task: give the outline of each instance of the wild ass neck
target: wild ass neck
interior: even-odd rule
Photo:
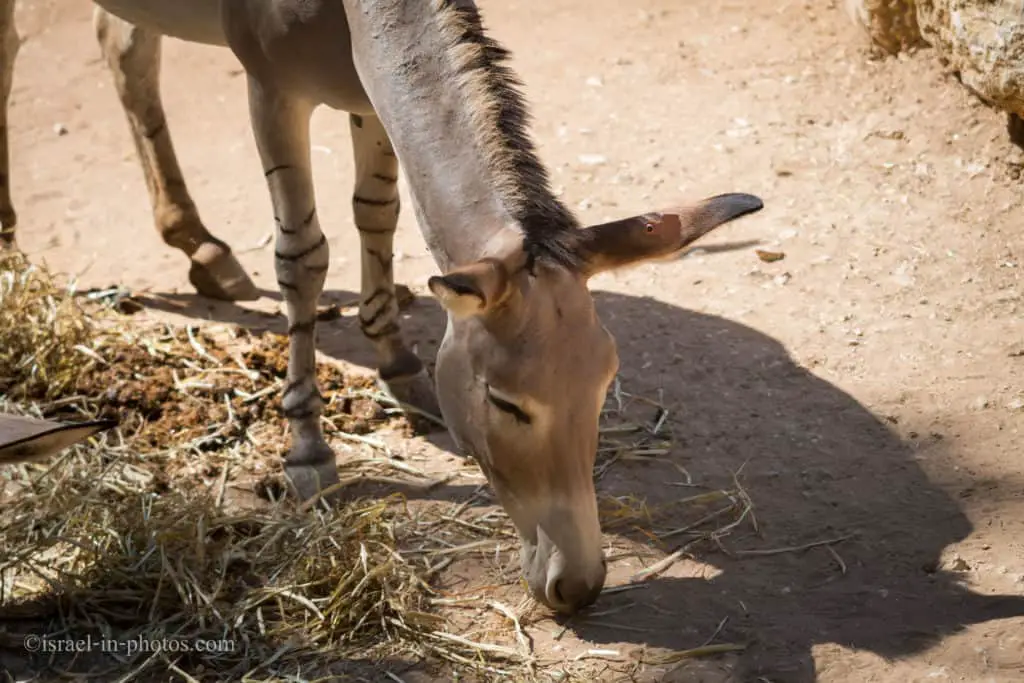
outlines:
[[[478,27],[473,3],[445,0],[410,3],[400,0],[344,0],[351,30],[355,65],[372,104],[387,129],[409,183],[415,211],[428,246],[442,271],[471,262],[482,256],[495,235],[506,228],[521,228],[532,203],[541,207],[532,214],[556,213],[564,220],[553,222],[555,228],[573,220],[547,190],[547,179],[524,132],[525,108],[507,86],[511,72],[494,62],[502,56],[500,48],[488,42]]]

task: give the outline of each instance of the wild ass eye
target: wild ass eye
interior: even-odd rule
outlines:
[[[523,424],[530,424],[532,421],[530,415],[517,405],[499,394],[488,386],[487,389],[487,396],[490,403],[499,410],[512,416],[519,422]]]

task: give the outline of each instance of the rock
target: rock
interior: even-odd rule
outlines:
[[[986,164],[979,162],[971,162],[964,165],[964,171],[972,178],[973,178],[981,174],[986,170],[987,166]]]
[[[922,36],[915,7],[914,0],[845,0],[846,10],[851,19],[867,34],[872,44],[890,54],[897,54],[903,50],[923,45]]]
[[[958,73],[962,82],[982,99],[994,106],[1013,114],[1024,115],[1024,21],[1019,0],[916,0],[918,21],[923,39],[932,45],[952,70]]]
[[[754,249],[755,253],[761,261],[769,263],[779,261],[785,258],[785,253],[780,251],[771,251],[759,249]]]
[[[956,572],[963,572],[970,571],[971,567],[964,559],[958,556],[955,556],[950,566],[950,570]]]

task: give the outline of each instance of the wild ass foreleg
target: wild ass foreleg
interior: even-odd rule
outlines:
[[[353,115],[349,117],[355,163],[355,188],[353,198],[353,213],[361,244],[361,293],[359,317],[362,332],[374,345],[377,353],[379,378],[386,391],[399,401],[436,416],[439,412],[432,384],[421,359],[404,344],[398,320],[399,308],[395,290],[393,267],[393,243],[400,207],[398,187],[398,161],[382,123],[376,116]]]
[[[334,454],[326,442],[320,424],[323,402],[316,379],[315,334],[317,301],[323,289],[329,262],[329,249],[317,216],[311,166],[309,126],[313,105],[261,84],[251,75],[248,82],[250,115],[258,149],[268,184],[276,221],[275,269],[288,320],[289,352],[287,379],[282,395],[283,412],[290,425],[292,447],[285,461],[285,472],[298,495],[306,500],[338,481]]]
[[[258,292],[227,244],[212,235],[203,224],[185,183],[174,149],[159,91],[159,76],[161,57],[161,35],[126,22],[100,8],[95,8],[94,25],[104,58],[113,75],[117,91],[128,120],[150,196],[156,226],[164,242],[188,256],[191,262],[189,280],[200,294],[214,298],[237,301],[258,299]]]
[[[16,28],[14,17],[15,0],[0,0],[0,251],[16,248],[16,230],[17,216],[12,202],[10,190],[10,164],[8,134],[8,103],[13,80],[13,74],[20,43]]]

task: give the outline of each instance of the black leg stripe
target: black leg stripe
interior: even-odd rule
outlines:
[[[398,326],[395,322],[391,322],[383,327],[380,331],[374,332],[364,329],[363,333],[369,340],[375,340],[396,334],[400,331]]]
[[[299,332],[313,332],[315,329],[315,321],[310,321],[306,322],[297,322],[289,326],[287,333],[289,337]]]
[[[395,232],[395,228],[391,227],[380,229],[373,229],[362,226],[357,224],[356,227],[359,232],[369,234],[385,235],[389,234],[393,234]]]
[[[144,132],[145,137],[150,140],[152,140],[165,131],[167,127],[166,120],[163,120],[152,129]]]
[[[378,250],[372,249],[368,249],[367,252],[375,258],[384,273],[391,273],[393,257],[386,257],[383,253]]]
[[[274,253],[276,258],[286,261],[297,261],[311,254],[326,244],[326,236],[322,234],[320,240],[312,246],[302,251],[295,254],[287,254],[277,251]]]
[[[306,419],[312,417],[316,414],[316,410],[304,409],[293,409],[291,410],[283,409],[282,413],[284,417],[290,420],[301,419]]]
[[[389,300],[393,295],[388,289],[382,288],[378,288],[371,293],[371,295],[364,300],[361,305],[364,307],[371,305],[374,301],[383,296]]]
[[[283,222],[276,215],[274,218],[277,227],[280,232],[284,234],[292,235],[297,233],[297,230],[286,228]]]
[[[379,200],[361,197],[356,194],[353,198],[354,203],[372,206],[383,207],[389,206],[393,204],[397,201],[397,197],[384,200]]]
[[[365,330],[373,326],[388,312],[389,306],[385,305],[367,319],[364,319],[362,315],[359,316],[361,329]]]
[[[272,175],[279,171],[288,170],[293,168],[293,166],[286,164],[282,164],[273,167],[265,171],[265,178],[268,178]]]
[[[288,396],[292,392],[302,386],[302,381],[296,380],[286,384],[282,392],[282,400]]]

